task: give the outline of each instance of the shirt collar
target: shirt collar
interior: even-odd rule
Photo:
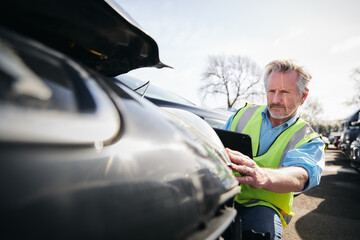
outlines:
[[[294,124],[299,117],[299,115],[297,111],[296,114],[290,119],[286,122],[282,124],[279,126],[278,127],[282,126],[282,127],[286,128]],[[266,106],[264,110],[261,113],[261,114],[263,118],[264,119],[268,119],[266,120],[270,121],[270,119],[267,113],[268,111],[268,107]]]

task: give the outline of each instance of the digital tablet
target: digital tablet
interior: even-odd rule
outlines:
[[[245,155],[249,156],[252,160],[253,156],[252,149],[251,137],[249,135],[235,132],[216,128],[214,128],[215,131],[219,137],[225,147],[234,150],[238,151]]]

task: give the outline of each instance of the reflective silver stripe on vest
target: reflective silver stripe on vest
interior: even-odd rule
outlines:
[[[247,108],[238,121],[238,122],[236,126],[235,131],[241,133],[252,116],[256,110],[260,107],[262,107],[259,105],[251,105],[251,106]]]
[[[309,124],[306,124],[306,125],[294,134],[293,135],[288,143],[285,148],[282,154],[281,159],[279,163],[279,168],[282,166],[285,156],[287,153],[289,151],[295,148],[296,144],[300,141],[306,136],[314,131]]]

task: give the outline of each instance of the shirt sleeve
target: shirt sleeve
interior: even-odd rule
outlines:
[[[306,191],[320,184],[320,179],[325,167],[325,153],[324,142],[320,138],[316,138],[310,142],[303,145],[296,149],[290,150],[286,155],[282,167],[299,166],[304,168],[307,170],[309,177],[308,181],[302,192]]]
[[[232,116],[230,116],[226,123],[222,128],[224,130],[226,130],[230,131],[231,129],[232,122],[235,115],[234,113]]]

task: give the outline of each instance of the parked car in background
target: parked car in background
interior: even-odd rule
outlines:
[[[193,113],[200,117],[210,124],[213,128],[220,128],[225,125],[229,117],[235,113],[232,111],[216,109],[211,109],[203,107],[198,106],[184,98],[176,94],[152,84],[128,75],[124,74],[125,75],[120,75],[114,78],[115,83],[119,84],[123,84],[139,93],[159,107],[176,108],[185,110]]]
[[[360,131],[356,139],[351,143],[350,148],[350,154],[351,166],[358,170],[360,173]],[[360,125],[360,123],[357,124]]]
[[[341,144],[340,138],[341,140],[342,132],[339,136],[335,136],[333,141],[333,145],[337,148],[340,148],[340,142]]]
[[[360,128],[358,125],[360,109],[347,118],[344,122],[343,125],[343,133],[341,137],[340,138],[340,147],[347,157],[350,157],[350,147],[351,143],[355,140],[358,135]]]
[[[342,134],[342,132],[330,132],[328,139],[329,139],[330,144],[334,145],[336,149],[337,148],[340,148],[340,138]]]
[[[0,154],[1,224],[0,239],[217,239],[229,228],[236,213],[232,206],[234,196],[241,190],[228,165],[229,160],[219,139],[211,127],[198,117],[188,112],[178,110],[160,109],[128,88],[115,83],[109,78],[139,67],[162,67],[156,42],[138,27],[116,2],[111,0],[76,1],[36,0],[30,1],[11,0],[3,1],[0,10]]]
[[[342,133],[343,132],[330,132],[329,136],[328,137],[330,144],[334,144],[335,146],[335,142],[338,141],[339,141],[340,137]]]

